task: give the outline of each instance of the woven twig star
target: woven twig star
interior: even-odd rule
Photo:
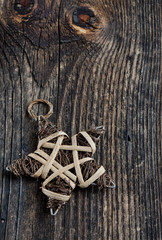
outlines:
[[[51,214],[55,215],[62,206],[70,199],[72,191],[77,185],[82,188],[85,188],[92,184],[96,184],[99,188],[106,187],[110,187],[114,189],[115,185],[109,176],[106,174],[103,166],[98,166],[92,157],[96,150],[96,144],[98,141],[100,136],[103,132],[103,127],[94,128],[88,131],[83,131],[69,138],[66,133],[57,129],[58,128],[48,120],[43,117],[40,117],[39,126],[39,140],[37,148],[35,152],[30,154],[23,159],[16,160],[7,168],[17,176],[27,175],[36,178],[40,178],[44,180],[41,187],[42,191],[48,198],[47,207],[51,209]]]

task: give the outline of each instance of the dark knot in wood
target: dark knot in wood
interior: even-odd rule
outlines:
[[[29,14],[32,10],[34,6],[35,2],[34,0],[15,0],[14,3],[14,10],[17,11],[18,14],[23,15]]]
[[[94,12],[90,9],[86,7],[79,7],[81,8],[76,8],[73,13],[72,20],[73,24],[74,24],[83,28],[90,29],[96,28],[95,26],[96,18]]]

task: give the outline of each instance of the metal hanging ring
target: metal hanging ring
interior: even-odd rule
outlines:
[[[28,112],[32,119],[33,118],[34,120],[38,120],[38,117],[40,116],[35,115],[33,110],[32,109],[33,105],[40,103],[43,103],[48,105],[49,107],[49,112],[44,116],[43,117],[47,119],[53,114],[53,106],[49,101],[41,99],[37,99],[33,101],[29,104],[28,108]]]

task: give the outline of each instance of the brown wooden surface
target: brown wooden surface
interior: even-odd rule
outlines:
[[[161,154],[160,141],[160,27],[160,0],[85,0],[81,1],[69,0],[38,0],[38,5],[33,15],[22,21],[13,8],[14,1],[8,0],[0,0],[0,162],[0,200],[1,208],[0,239],[11,240],[83,240],[124,240],[161,240],[160,203],[161,196],[160,189],[160,158]],[[17,179],[5,171],[6,166],[16,159],[27,154],[35,149],[37,140],[36,135],[36,126],[29,117],[26,111],[28,104],[33,100],[38,98],[48,99],[54,106],[54,115],[50,118],[70,135],[94,125],[104,125],[106,130],[99,144],[96,156],[98,163],[103,164],[116,183],[116,190],[106,189],[99,192],[94,186],[87,189],[76,189],[71,199],[64,208],[56,217],[51,217],[46,207],[46,199],[39,188],[41,183],[29,178]],[[70,22],[71,14],[80,6],[85,6],[93,10],[96,16],[96,25],[90,33],[82,33],[73,28]],[[46,112],[46,108],[39,106],[39,113]]]

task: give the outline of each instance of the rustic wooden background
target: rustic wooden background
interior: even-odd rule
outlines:
[[[0,200],[1,208],[0,239],[5,240],[116,240],[161,240],[160,203],[161,196],[160,189],[160,157],[161,153],[160,144],[160,20],[161,0],[61,0],[16,1],[12,0],[0,0],[0,165]],[[104,125],[106,130],[99,144],[95,158],[105,167],[116,183],[116,190],[106,189],[99,192],[94,186],[84,190],[76,189],[71,199],[64,208],[56,217],[51,217],[46,207],[46,199],[39,188],[41,183],[29,178],[18,179],[5,171],[6,166],[16,159],[27,154],[35,149],[37,141],[36,134],[37,130],[36,125],[29,117],[26,110],[29,103],[36,98],[48,99],[54,106],[54,115],[50,118],[70,135],[94,125]],[[34,110],[40,113],[48,111],[45,107],[40,106]]]

